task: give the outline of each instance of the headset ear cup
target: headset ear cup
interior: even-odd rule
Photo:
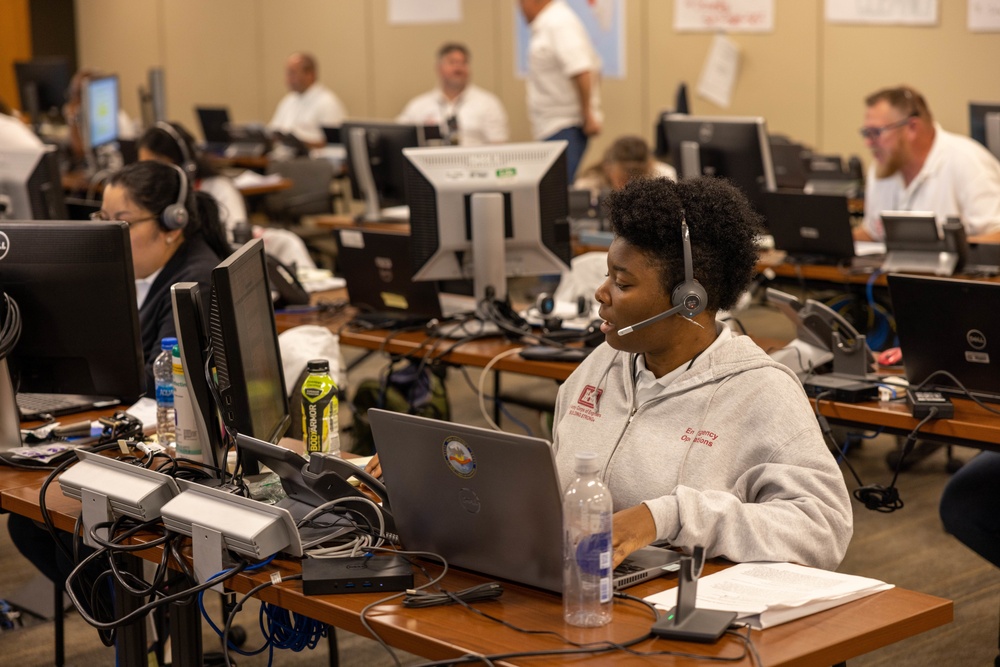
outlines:
[[[590,310],[590,301],[585,295],[580,295],[577,299],[577,315],[580,316],[588,315]]]
[[[708,298],[705,288],[696,280],[685,281],[676,286],[672,293],[671,299],[673,307],[683,306],[684,310],[680,314],[688,318],[692,318],[704,311],[707,305]]]
[[[188,212],[183,204],[175,203],[168,206],[163,212],[161,219],[164,226],[169,230],[175,230],[184,228],[188,221]]]

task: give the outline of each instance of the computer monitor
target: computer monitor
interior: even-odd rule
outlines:
[[[490,293],[495,300],[506,300],[506,277],[557,274],[568,267],[571,255],[568,216],[568,195],[565,141],[473,147],[404,148],[407,203],[409,203],[414,280],[445,280],[473,278],[476,301],[480,304]]]
[[[970,136],[977,141],[985,146],[1000,160],[1000,103],[973,103],[969,102],[970,124]]]
[[[209,328],[221,402],[218,406],[227,429],[265,441],[276,442],[289,426],[290,420],[288,402],[274,316],[263,243],[260,238],[247,243],[213,269]],[[244,471],[248,472],[245,460]]]
[[[40,121],[39,114],[59,115],[66,100],[66,93],[70,85],[72,73],[68,59],[63,57],[45,57],[14,63],[22,110],[27,111],[37,125]]]
[[[167,122],[165,85],[163,68],[153,67],[148,70],[147,77],[147,84],[139,87],[139,99],[143,125],[148,128],[158,122]]]
[[[33,221],[4,221],[0,223],[0,289],[17,302],[21,321],[21,337],[6,361],[15,392],[100,395],[114,397],[129,405],[145,393],[145,375],[128,224],[123,222]],[[8,402],[0,406],[0,420],[18,419],[16,406]]]
[[[664,133],[669,139],[669,149],[673,164],[682,178],[690,178],[703,175],[726,178],[742,190],[759,213],[764,211],[763,192],[776,190],[776,186],[765,119],[758,117],[717,117],[668,114],[661,119]]]
[[[405,204],[404,166],[403,149],[424,146],[426,142],[425,126],[381,121],[367,121],[349,120],[342,124],[340,136],[346,148],[348,173],[351,185],[353,199],[365,201],[365,211],[362,217],[366,221],[378,221],[383,219],[381,209]]]
[[[106,76],[87,80],[82,92],[84,129],[84,138],[87,149],[93,150],[116,141],[119,133],[118,120],[120,99],[119,94],[119,84],[117,76]]]
[[[41,220],[64,220],[69,218],[63,189],[57,149],[51,145],[34,149],[28,149],[0,151],[0,219]]]

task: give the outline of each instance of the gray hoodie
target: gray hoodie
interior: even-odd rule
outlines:
[[[772,360],[749,338],[723,328],[721,345],[700,357],[656,397],[635,406],[635,356],[601,344],[560,388],[555,409],[554,444],[557,466],[564,489],[573,478],[573,456],[575,451],[596,451],[603,462],[602,479],[611,489],[615,512],[644,502],[654,518],[658,538],[689,551],[696,545],[705,546],[708,557],[723,557],[733,561],[785,561],[832,569],[841,562],[852,534],[853,515],[843,476],[826,445],[802,386],[790,370]]]

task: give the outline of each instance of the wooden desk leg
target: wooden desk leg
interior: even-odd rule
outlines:
[[[117,630],[116,649],[118,664],[127,665],[140,665],[147,664],[147,654],[146,625],[145,618],[140,618],[128,625]],[[114,609],[116,618],[120,618],[140,607],[142,603],[142,599],[132,595],[115,580],[114,589]],[[127,553],[123,559],[123,570],[127,570],[140,579],[143,577],[142,560],[138,557]]]

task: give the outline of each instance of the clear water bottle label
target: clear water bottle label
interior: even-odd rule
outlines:
[[[158,405],[161,406],[165,405],[169,407],[173,405],[174,396],[173,385],[171,384],[156,384],[156,400]]]

